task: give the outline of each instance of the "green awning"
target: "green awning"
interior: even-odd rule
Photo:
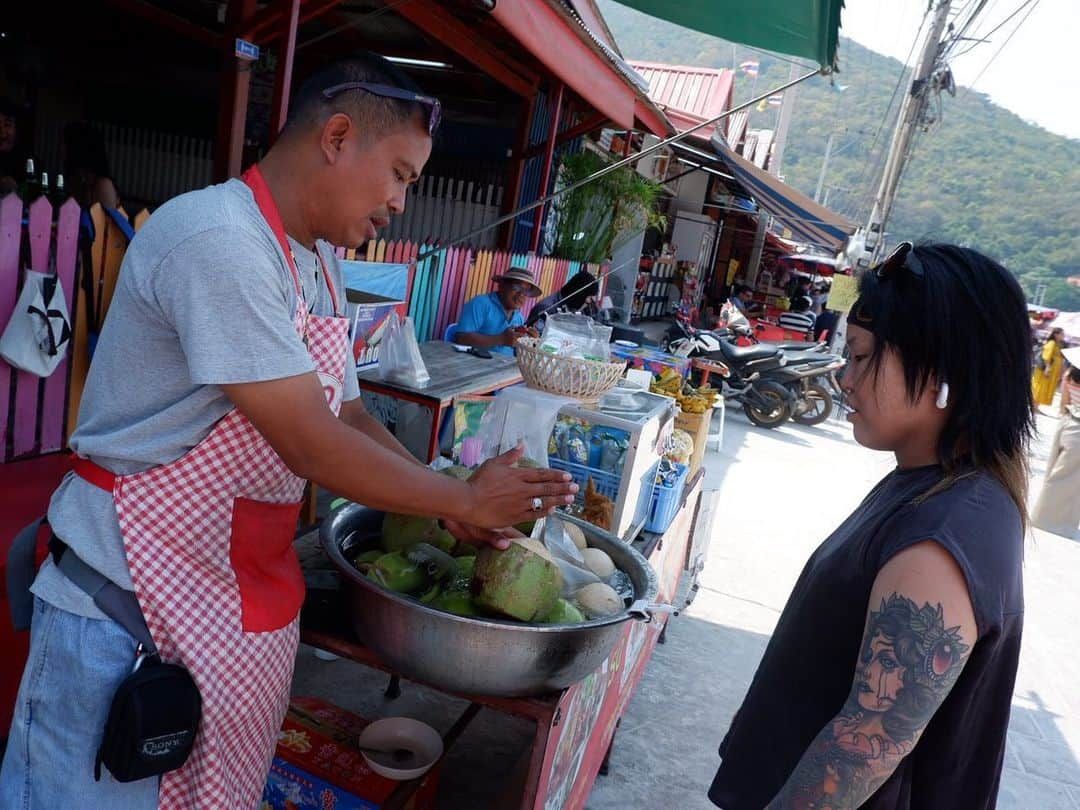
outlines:
[[[834,67],[843,0],[677,0],[616,0],[621,4],[672,23],[731,41],[775,52],[814,60],[823,67]]]

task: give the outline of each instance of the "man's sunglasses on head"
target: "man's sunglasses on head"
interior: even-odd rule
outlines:
[[[389,85],[366,82],[348,82],[331,86],[322,91],[322,95],[325,100],[329,100],[340,93],[351,90],[362,90],[377,96],[418,103],[428,108],[427,130],[429,135],[433,137],[438,129],[441,122],[441,103],[437,98],[416,93]]]

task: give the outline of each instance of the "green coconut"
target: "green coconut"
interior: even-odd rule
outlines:
[[[539,619],[539,623],[556,625],[581,623],[585,621],[585,617],[577,607],[565,599],[559,598],[556,602],[554,608],[548,613]]]
[[[436,519],[424,517],[387,513],[383,518],[381,544],[384,550],[388,552],[407,551],[419,543],[427,543],[445,552],[450,552],[457,544],[456,539],[448,532],[440,528]]]
[[[364,564],[374,562],[386,552],[381,549],[372,549],[357,554],[353,559],[353,564],[358,567]]]
[[[426,589],[430,585],[431,579],[424,567],[409,560],[404,554],[397,552],[382,554],[370,567],[367,576],[370,580],[389,590],[401,593],[414,594]]]
[[[560,596],[563,579],[559,568],[544,545],[535,539],[514,539],[506,550],[500,550],[489,546],[481,549],[476,558],[473,581],[474,601],[481,609],[522,621],[535,621],[552,610]]]
[[[449,590],[441,593],[430,602],[430,606],[454,614],[468,616],[477,616],[478,612],[473,600],[472,594],[468,591],[458,590]]]

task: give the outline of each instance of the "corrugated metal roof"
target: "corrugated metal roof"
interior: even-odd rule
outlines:
[[[678,129],[684,131],[721,114],[730,108],[735,74],[729,70],[664,64],[652,62],[630,61],[629,65],[648,82],[648,96],[664,110],[668,117]],[[710,126],[696,132],[699,137],[709,138],[717,128]],[[720,131],[725,132],[726,126],[721,122]]]
[[[749,113],[743,110],[726,117],[727,125],[726,133],[724,135],[726,141],[734,150],[738,151],[739,144],[747,134],[747,127],[749,120]]]

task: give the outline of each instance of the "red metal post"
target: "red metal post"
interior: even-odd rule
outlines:
[[[271,145],[286,122],[289,103],[297,34],[298,30],[301,0],[290,0],[289,14],[281,20],[282,34],[276,69],[275,86],[271,112],[269,139]]]
[[[254,14],[257,0],[229,0],[226,16],[226,33],[222,57],[222,75],[219,99],[218,131],[214,155],[214,182],[222,182],[231,177],[239,175],[241,170],[250,78],[250,63],[240,59],[235,54],[234,33]]]
[[[565,85],[560,82],[557,87],[553,102],[546,149],[539,188],[539,196],[543,197],[548,193],[555,148],[563,103]],[[534,224],[530,249],[534,254],[539,247],[546,206],[542,206],[534,210]]]

